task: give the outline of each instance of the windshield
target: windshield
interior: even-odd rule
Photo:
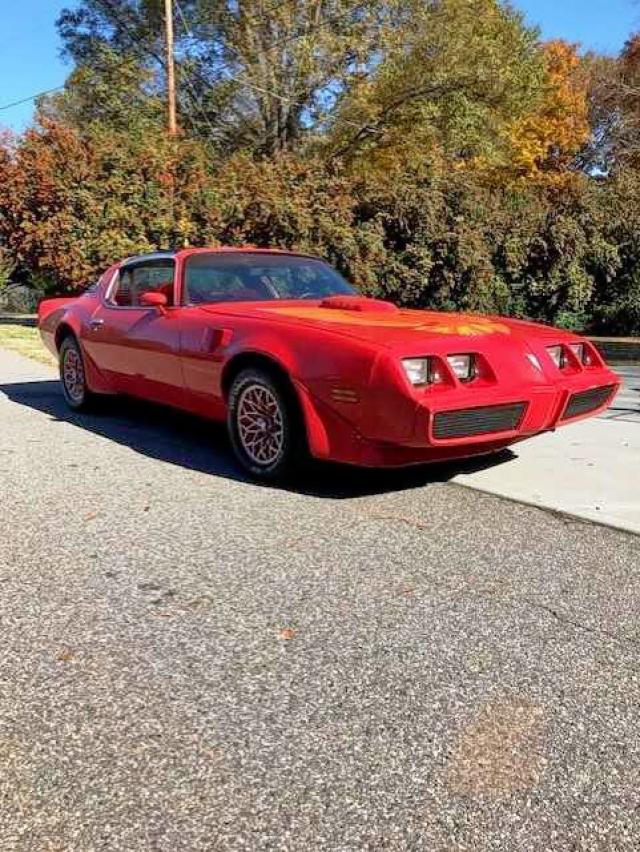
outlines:
[[[318,259],[294,256],[251,253],[226,254],[212,252],[193,255],[186,259],[184,282],[184,301],[189,304],[198,304],[228,301],[269,301],[285,299],[319,299],[336,294],[352,294],[356,291],[329,265]]]

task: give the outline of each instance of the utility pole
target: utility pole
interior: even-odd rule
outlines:
[[[173,13],[173,0],[165,0],[165,25],[166,41],[167,63],[167,87],[168,109],[168,131],[170,136],[175,136],[177,132],[176,105],[175,73],[174,54]]]

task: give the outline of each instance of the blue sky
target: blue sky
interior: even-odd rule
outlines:
[[[7,126],[22,130],[31,120],[33,108],[32,102],[6,109],[1,109],[5,105],[43,90],[62,85],[70,67],[59,58],[60,46],[54,24],[61,9],[70,4],[69,0],[8,0],[4,5],[0,30],[0,126]],[[545,38],[559,37],[580,43],[586,48],[615,53],[620,49],[630,32],[640,28],[640,5],[634,0],[513,0],[513,5],[522,9],[530,23],[539,25]]]

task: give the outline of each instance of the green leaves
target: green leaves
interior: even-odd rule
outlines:
[[[408,305],[507,313],[578,327],[587,324],[604,331],[640,332],[640,229],[639,40],[631,38],[620,59],[581,56],[576,48],[563,42],[540,43],[539,36],[510,6],[497,0],[302,0],[222,2],[182,0],[175,20],[181,135],[166,137],[161,0],[83,0],[61,14],[59,27],[68,55],[77,63],[63,93],[40,100],[36,126],[17,139],[0,137],[0,244],[6,268],[15,267],[15,278],[43,281],[61,292],[83,286],[112,262],[128,254],[169,246],[250,243],[300,249],[327,257],[364,291]]]

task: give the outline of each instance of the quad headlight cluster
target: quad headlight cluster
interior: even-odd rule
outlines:
[[[418,387],[433,384],[444,383],[446,379],[436,360],[428,357],[404,359],[402,363],[407,377],[411,384]],[[458,381],[467,382],[476,377],[476,362],[473,354],[459,354],[447,356],[447,361]]]

